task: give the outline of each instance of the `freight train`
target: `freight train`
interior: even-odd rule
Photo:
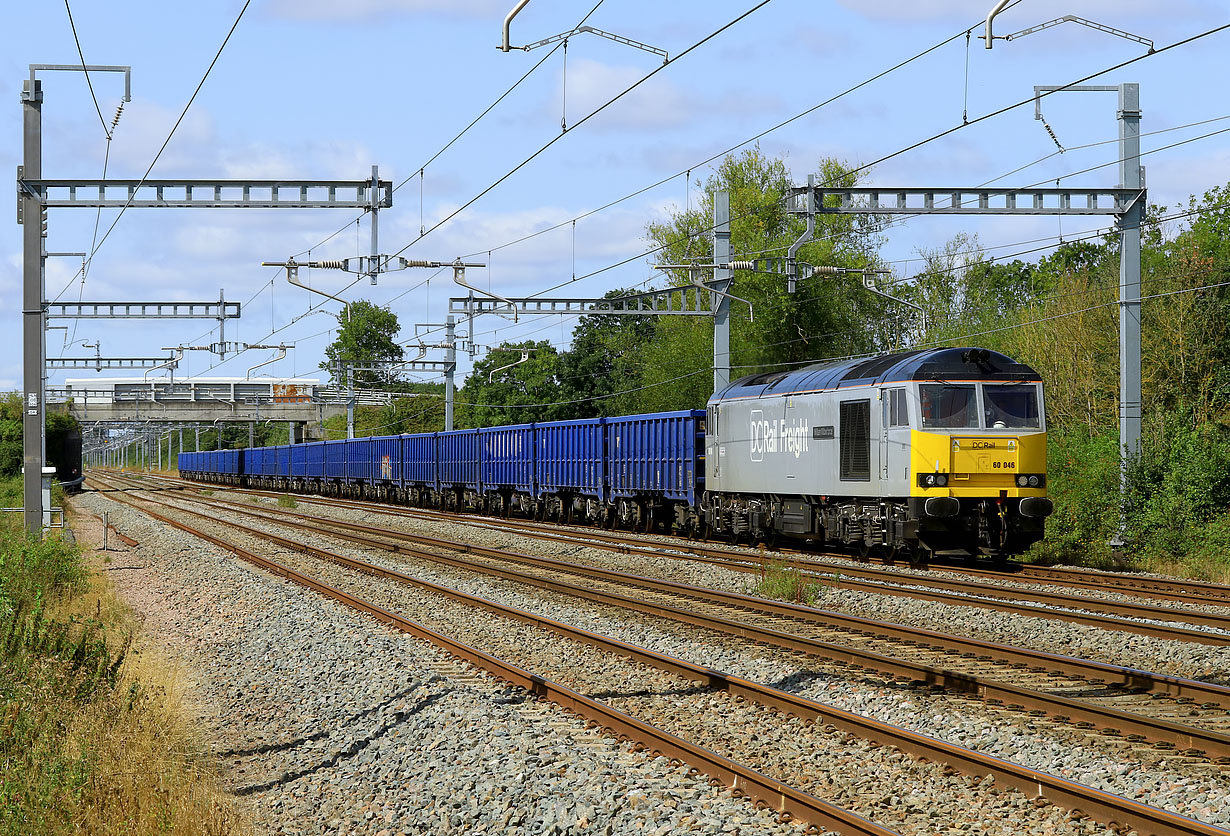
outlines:
[[[785,537],[822,546],[837,545],[917,562],[934,554],[1002,557],[1022,552],[1041,537],[1052,506],[1046,490],[1046,431],[1041,377],[1032,369],[992,350],[946,347],[814,365],[794,371],[749,375],[712,394],[706,409],[529,424],[431,433],[180,454],[180,476],[192,480],[364,499],[501,516],[514,514],[543,519],[772,544]]]

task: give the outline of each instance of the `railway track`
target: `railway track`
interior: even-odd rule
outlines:
[[[489,574],[801,652],[839,664],[983,699],[1022,712],[1041,712],[1061,722],[1230,762],[1230,688],[1064,657],[950,637],[928,631],[847,617],[790,604],[704,589],[545,558],[335,520],[323,522],[305,515],[218,500],[197,500],[212,507],[374,548]],[[1165,716],[1197,710],[1201,724],[1175,722]],[[527,571],[509,571],[475,557],[523,566]],[[459,560],[429,549],[466,553],[467,558]],[[569,575],[579,582],[561,582],[559,575]]]
[[[797,570],[828,586],[862,592],[923,599],[960,606],[971,606],[1215,646],[1230,646],[1230,613],[1114,601],[1088,596],[1041,592],[1022,588],[894,572],[850,565],[839,565],[805,557],[784,556],[773,563]],[[746,573],[763,573],[766,556],[739,550],[675,538],[657,541],[594,529],[563,529],[522,520],[485,518],[335,499],[324,500],[309,498],[301,500],[313,504],[360,509],[370,513],[424,519],[441,519],[559,542],[570,541],[627,554],[705,561]],[[1221,602],[1204,601],[1200,595],[1173,592],[1171,599],[1191,605],[1222,606]],[[162,483],[199,490],[201,486],[179,480],[166,480]],[[239,488],[254,495],[279,496],[274,492]],[[1124,589],[1101,586],[1100,591],[1122,594]]]
[[[265,528],[255,528],[216,518],[219,503],[193,499],[204,511],[194,511],[160,500],[113,495],[112,497],[179,529],[196,534],[252,562],[445,647],[449,651],[531,691],[543,695],[666,754],[693,764],[703,760],[702,769],[780,810],[844,833],[892,833],[882,828],[757,773],[741,770],[738,764],[651,728],[579,693],[501,662],[478,649],[460,644],[392,612],[256,554],[232,541],[183,522],[182,515],[189,514],[209,525],[220,525],[355,571],[422,588],[510,618],[514,618],[639,661],[790,714],[843,729],[867,739],[890,744],[924,758],[942,761],[972,775],[992,774],[1008,784],[1113,825],[1156,834],[1223,834],[1227,832],[1183,817],[872,720],[640,648],[587,631],[449,589],[395,571],[278,535]],[[160,506],[181,518],[149,509],[150,505]]]
[[[1032,584],[1047,585],[1177,602],[1230,607],[1230,585],[1187,579],[1150,577],[1136,573],[1090,570],[1068,567],[1047,567],[1010,561],[998,567],[970,565],[962,561],[933,562],[921,575],[931,570],[994,581],[1013,579]],[[348,507],[408,512],[418,515],[461,521],[474,521],[475,515],[387,505],[337,498],[323,499],[299,494],[302,501]],[[510,518],[503,521],[527,530],[553,531],[570,530],[608,539],[612,542],[632,542],[637,539],[620,534],[582,526],[541,525],[524,519]],[[865,558],[839,552],[826,552],[821,555],[854,566],[869,564],[899,569],[899,562],[873,555]],[[201,484],[171,477],[149,477],[186,488],[200,488]],[[780,548],[780,553],[805,559],[813,553],[791,548]],[[717,554],[748,555],[747,551],[703,546]],[[270,496],[281,495],[274,491],[251,488],[229,488]],[[695,541],[664,535],[662,540],[696,546]]]

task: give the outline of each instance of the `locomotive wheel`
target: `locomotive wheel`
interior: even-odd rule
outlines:
[[[780,534],[778,530],[774,528],[765,529],[764,536],[764,544],[767,550],[777,550],[780,543]]]

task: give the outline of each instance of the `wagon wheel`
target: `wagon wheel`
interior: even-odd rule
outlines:
[[[655,533],[659,528],[659,513],[657,509],[646,506],[643,506],[642,523],[642,533],[647,534]]]
[[[767,550],[777,550],[780,544],[780,532],[775,528],[767,528],[764,533],[764,543]]]
[[[910,548],[907,551],[910,566],[913,568],[927,568],[932,554],[930,550],[920,545]]]

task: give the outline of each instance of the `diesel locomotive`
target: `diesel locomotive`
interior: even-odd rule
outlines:
[[[1052,505],[1046,490],[1046,434],[1042,382],[1036,371],[997,352],[976,348],[941,348],[812,365],[795,371],[754,374],[713,394],[705,409],[259,448],[181,453],[178,467],[183,478],[476,512],[654,530],[772,545],[782,538],[919,562],[935,554],[1001,557],[1019,553],[1041,538]]]
[[[944,347],[810,366],[800,370],[747,376],[714,394],[707,405],[706,483],[700,511],[709,532],[771,542],[781,536],[848,545],[867,555],[872,550],[916,560],[932,554],[1005,555],[1020,553],[1043,536],[1044,519],[1053,511],[1046,490],[1046,432],[1041,377],[1032,369],[992,350]]]

